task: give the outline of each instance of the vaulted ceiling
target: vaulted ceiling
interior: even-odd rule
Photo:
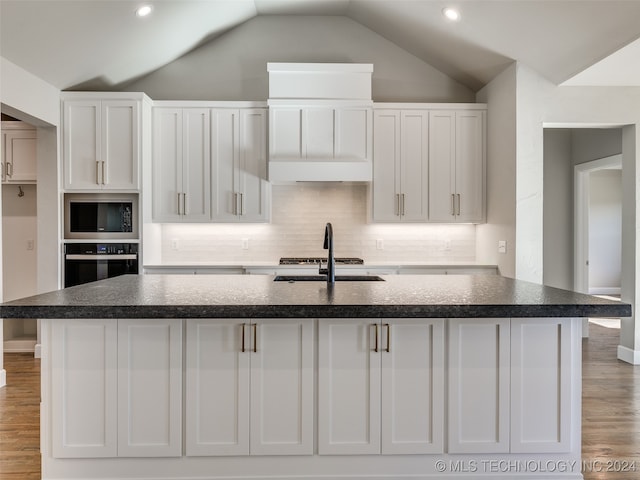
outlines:
[[[556,84],[579,85],[640,85],[640,0],[456,0],[451,2],[426,0],[149,0],[154,12],[146,18],[137,18],[134,12],[143,0],[0,0],[0,55],[60,89],[68,89],[101,78],[103,84],[118,85],[151,72],[258,15],[337,15],[351,18],[473,90],[481,88],[513,61],[520,61]],[[457,6],[462,16],[458,22],[447,21],[441,13],[446,6]]]

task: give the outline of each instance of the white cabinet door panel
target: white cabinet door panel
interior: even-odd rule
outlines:
[[[371,108],[340,108],[335,110],[335,120],[336,124],[335,139],[335,152],[336,158],[371,159],[370,147],[372,130],[371,125]]]
[[[379,325],[379,320],[355,319],[322,319],[319,323],[319,368],[318,379],[319,383],[318,408],[318,454],[380,454],[380,354],[376,351],[376,340],[380,337],[374,333]]]
[[[399,207],[399,195],[401,187],[400,178],[400,157],[401,153],[400,146],[400,110],[379,110],[374,112],[374,147],[372,198],[372,217],[374,222],[400,222]]]
[[[21,130],[15,131],[7,130],[4,134],[4,164],[5,168],[2,173],[3,177],[3,181],[10,183],[33,182],[37,182],[37,135],[36,130]]]
[[[302,112],[301,108],[270,108],[270,119],[269,123],[270,135],[270,158],[287,159],[298,159],[303,157],[307,153],[302,151]]]
[[[428,217],[428,176],[429,154],[428,150],[429,140],[428,126],[430,121],[427,111],[408,111],[402,112],[401,121],[401,203],[402,220],[412,222],[425,222]]]
[[[413,320],[409,319],[382,321],[383,342],[381,346],[382,354],[382,454],[423,454],[442,453],[444,449],[443,417],[444,407],[444,321],[440,319],[429,320],[425,319]]]
[[[572,443],[572,395],[580,395],[573,386],[574,378],[581,378],[572,362],[575,350],[582,346],[572,344],[571,339],[581,337],[575,334],[572,338],[573,319],[531,318],[533,319],[512,319],[511,334],[512,334],[511,347],[513,366],[511,377],[512,392],[511,405],[512,418],[511,451],[515,453],[570,452]]]
[[[252,344],[255,348],[251,353],[251,445],[250,450],[252,455],[274,455],[313,454],[314,395],[313,346],[313,319],[291,320],[270,320],[256,321],[252,330]]]
[[[484,220],[484,186],[485,182],[484,175],[484,140],[485,136],[484,125],[484,112],[474,111],[458,111],[456,115],[456,160],[455,179],[456,191],[459,196],[459,213],[457,221],[462,222],[480,222]]]
[[[240,124],[238,162],[236,163],[237,181],[236,191],[240,193],[240,216],[239,220],[247,222],[263,222],[269,219],[269,184],[267,180],[267,109],[241,109],[239,113]]]
[[[183,177],[182,188],[184,205],[183,210],[184,221],[210,221],[211,194],[210,189],[211,182],[210,173],[210,121],[208,109],[195,109],[191,108],[183,110],[182,117],[183,124],[182,133],[183,137],[182,142],[183,149],[182,162]]]
[[[505,453],[509,451],[509,404],[510,324],[509,319],[493,319],[471,318],[471,319],[449,319],[449,453]]]
[[[101,117],[100,110],[101,102],[97,100],[87,100],[85,101],[68,101],[64,103],[64,123],[63,136],[65,188],[88,189],[94,189],[99,188],[99,167],[97,163],[100,159],[100,142],[99,133],[101,129]]]
[[[149,320],[118,320],[118,456],[141,457],[160,457],[181,456],[182,448],[181,422],[182,414],[182,321],[178,319],[157,319]]]
[[[332,108],[308,108],[303,110],[303,143],[306,147],[306,155],[307,159],[333,159],[335,155],[334,147],[335,125],[335,110]]]
[[[455,222],[456,190],[455,180],[456,164],[456,113],[452,111],[431,111],[430,115],[429,136],[429,220],[433,222]]]
[[[183,175],[182,170],[182,109],[170,108],[154,108],[153,115],[153,222],[179,222],[181,217],[178,207],[181,200]]]
[[[214,221],[235,221],[237,205],[235,194],[237,180],[235,166],[237,162],[238,149],[237,140],[237,134],[239,127],[238,111],[234,109],[212,109],[211,114],[211,163],[212,189],[212,217]]]
[[[139,166],[138,137],[139,114],[138,101],[102,101],[102,143],[101,148],[102,152],[100,160],[104,162],[100,167],[100,175],[105,188],[114,189],[135,189],[139,188],[138,173]]]
[[[186,394],[186,452],[187,456],[242,455],[249,455],[249,352],[242,352],[242,340],[249,335],[249,327],[245,320],[227,319],[229,320],[216,319],[187,321]]]
[[[95,320],[89,322],[85,320],[55,320],[52,324],[51,380],[52,384],[52,454],[54,458],[74,458],[115,457],[117,453],[117,320]]]

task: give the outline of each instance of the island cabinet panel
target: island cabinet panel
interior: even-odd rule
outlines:
[[[313,455],[314,395],[314,372],[313,368],[314,348],[313,319],[267,320],[226,319],[206,320],[193,320],[187,324],[186,387],[186,455],[191,456],[242,455]]]
[[[57,458],[74,458],[115,457],[117,453],[117,375],[118,369],[116,345],[117,341],[117,321],[112,319],[102,320],[96,319],[89,322],[82,320],[60,320],[52,324],[51,372],[52,416],[52,457]]]
[[[181,456],[182,452],[182,392],[182,321],[178,319],[163,319],[143,320],[119,320],[118,331],[118,355],[119,359],[118,390],[118,457],[160,457]]]
[[[449,402],[448,449],[449,453],[509,453],[509,438],[510,420],[509,416],[510,374],[510,320],[506,318],[492,319],[470,318],[470,319],[449,319]]]
[[[443,323],[442,319],[416,321],[408,320],[383,320],[349,319],[329,320],[321,319],[319,325],[318,454],[388,454],[437,453],[443,451]]]
[[[512,368],[511,373],[511,453],[570,452],[572,439],[571,435],[574,412],[571,406],[580,395],[573,386],[573,375],[579,377],[580,364],[572,365],[575,350],[582,347],[572,339],[579,339],[580,335],[572,331],[576,324],[572,319],[550,319],[513,319],[511,329]]]

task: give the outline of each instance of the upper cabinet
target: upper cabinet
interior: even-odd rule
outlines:
[[[374,108],[374,170],[372,190],[372,222],[389,223],[398,222],[467,223],[481,223],[485,221],[485,168],[486,104],[377,104]]]
[[[428,157],[428,112],[420,110],[411,111],[397,110],[381,110],[375,112],[374,119],[375,123],[374,152],[375,157],[373,181],[373,221],[378,222],[426,222],[428,218],[427,187]]]
[[[37,133],[35,128],[23,122],[15,121],[2,121],[2,183],[36,183],[37,179]]]
[[[435,222],[482,223],[485,219],[484,189],[485,185],[485,111],[430,111],[429,128],[429,220]]]
[[[126,99],[123,95],[105,94],[68,93],[63,95],[63,136],[64,186],[65,190],[138,190],[141,152],[141,143],[140,139],[142,103],[145,97],[141,94],[128,94]]]
[[[252,108],[232,104],[197,102],[198,106],[183,107],[175,102],[167,102],[168,106],[160,104],[153,109],[153,221],[166,223],[179,222],[264,222],[269,220],[269,185],[267,181],[267,161],[266,152],[267,112],[265,108]]]
[[[263,108],[216,108],[211,111],[211,134],[212,210],[212,220],[218,222],[263,222],[269,220],[269,186],[267,180],[266,136],[267,132],[267,110]]]

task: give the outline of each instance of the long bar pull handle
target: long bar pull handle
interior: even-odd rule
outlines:
[[[186,193],[182,193],[183,200],[182,204],[183,208],[183,215],[187,215]]]
[[[386,343],[385,351],[388,353],[390,352],[390,325],[391,324],[387,323],[383,325],[386,329],[387,330]]]
[[[455,194],[451,194],[451,205],[450,214],[453,216],[455,216]]]
[[[253,333],[253,352],[256,353],[257,353],[257,325],[255,322],[253,325],[252,323]]]
[[[240,214],[241,216],[245,214],[244,201],[244,194],[242,193],[239,194],[240,198]]]
[[[241,325],[241,352],[244,353],[245,353],[246,349],[245,348],[245,329],[246,325],[247,324],[243,323]]]
[[[374,352],[378,353],[379,351],[379,324],[378,325],[377,323],[372,325],[376,328],[375,329],[374,348]]]
[[[177,196],[177,214],[180,215],[181,215],[181,195],[178,191]]]
[[[403,192],[401,196],[402,204],[402,214],[403,216],[406,215],[405,206],[405,195]]]
[[[101,161],[101,176],[102,174],[101,183],[103,185],[105,185],[105,161]]]
[[[232,193],[233,197],[233,204],[232,213],[233,215],[237,215],[237,204],[238,200],[237,197],[237,193],[233,192],[235,193]]]
[[[98,186],[100,184],[99,179],[99,166],[100,162],[98,161],[96,161],[95,172],[95,182]]]
[[[12,177],[13,177],[14,171],[13,163],[6,162],[7,172],[7,176]]]
[[[460,216],[461,212],[461,195],[459,194],[457,194],[457,215]]]

